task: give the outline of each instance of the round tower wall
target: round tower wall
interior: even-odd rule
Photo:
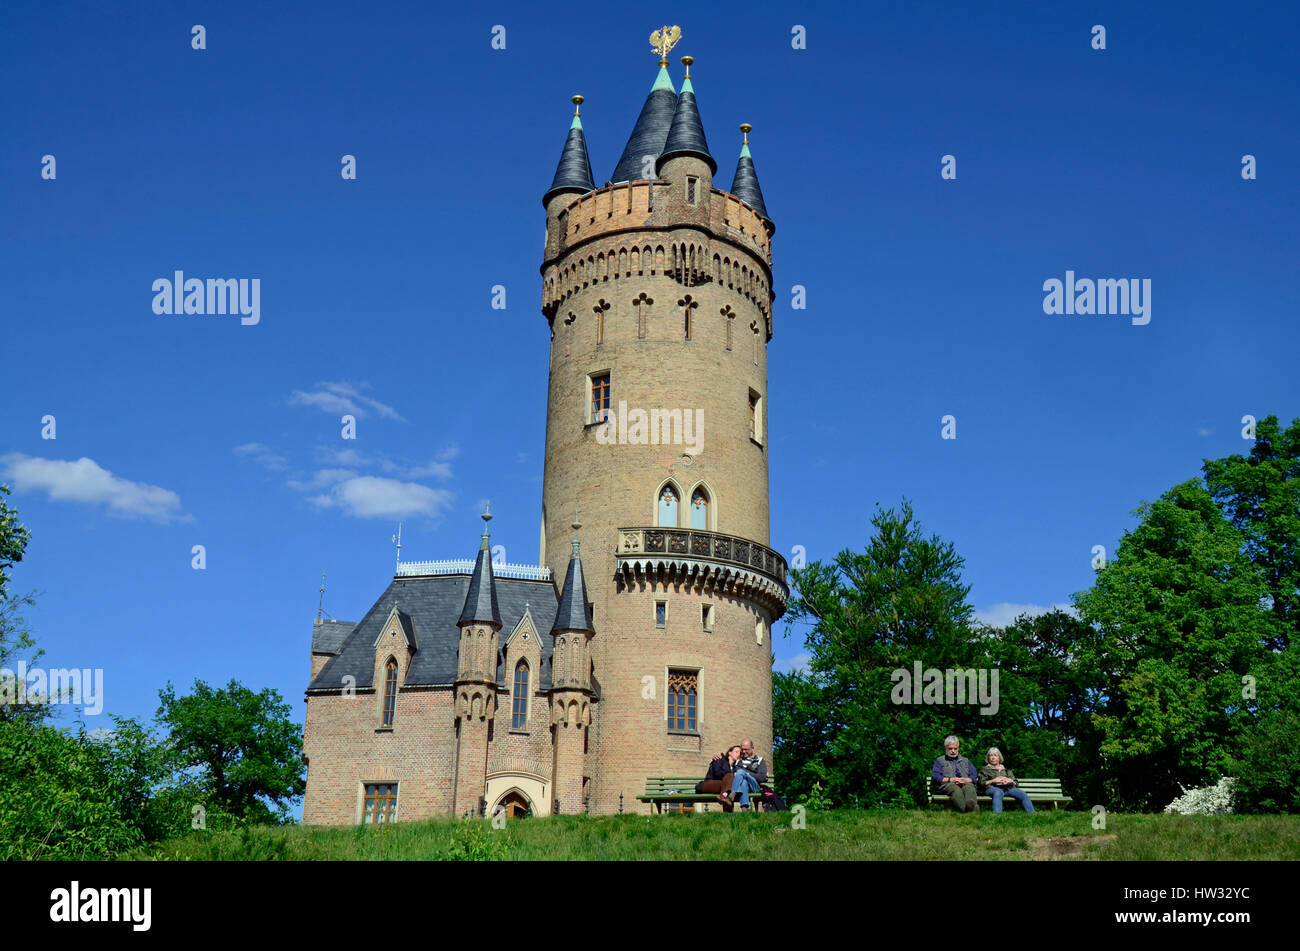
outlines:
[[[544,557],[562,586],[576,517],[596,634],[590,643],[598,703],[593,710],[589,764],[592,812],[617,811],[620,792],[631,809],[647,775],[703,775],[710,754],[749,735],[764,755],[771,755],[771,607],[743,589],[666,572],[628,580],[619,574],[619,528],[659,526],[658,493],[671,480],[677,495],[677,526],[690,528],[692,494],[701,486],[709,497],[705,530],[769,545],[766,377],[766,348],[771,335],[770,233],[763,219],[732,196],[711,188],[692,197],[672,165],[689,171],[689,161],[665,162],[670,180],[628,183],[597,190],[549,213],[543,308],[552,325],[544,487]],[[666,730],[669,670],[697,676],[698,702],[695,731]],[[593,381],[608,374],[610,424],[593,419]],[[666,626],[657,627],[658,601],[666,602]]]

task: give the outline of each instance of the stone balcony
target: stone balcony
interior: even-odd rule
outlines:
[[[787,565],[783,557],[771,549],[752,540],[703,530],[654,527],[619,528],[617,552],[617,571],[622,581],[656,578],[679,581],[691,581],[698,585],[718,588],[763,602],[773,613],[773,621],[784,613],[789,591],[786,579]]]

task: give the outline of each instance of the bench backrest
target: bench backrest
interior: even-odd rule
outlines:
[[[1038,798],[1047,799],[1064,798],[1061,781],[1059,778],[1017,778],[1017,784],[1031,799]],[[933,793],[933,783],[931,777],[926,777],[925,782],[927,794]]]
[[[682,794],[695,794],[695,785],[702,780],[697,777],[647,777],[644,796],[656,796]],[[771,775],[764,785],[773,785]]]
[[[647,777],[645,795],[651,796],[681,793],[686,794],[695,794],[695,785],[702,780],[697,777]]]

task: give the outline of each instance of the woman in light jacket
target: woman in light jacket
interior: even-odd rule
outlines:
[[[1012,771],[1003,764],[1001,752],[996,748],[990,748],[986,756],[986,763],[978,772],[978,788],[992,798],[992,809],[994,813],[1002,813],[1004,797],[1013,798],[1020,802],[1025,812],[1032,814],[1036,811],[1028,795],[1018,785]]]

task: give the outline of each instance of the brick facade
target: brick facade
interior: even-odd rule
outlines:
[[[561,812],[646,811],[636,800],[648,775],[704,775],[710,754],[749,736],[765,756],[772,744],[771,629],[785,607],[784,562],[769,550],[769,521],[766,359],[772,333],[771,222],[732,195],[713,187],[710,165],[691,154],[664,160],[655,179],[555,195],[548,200],[542,310],[551,328],[541,557],[557,587],[565,582],[576,519],[595,634],[537,631],[525,623],[485,639],[484,671],[463,655],[478,638],[458,640],[458,683],[399,692],[392,732],[377,732],[385,660],[376,649],[374,688],[354,697],[309,692],[304,752],[310,763],[304,823],[358,822],[364,782],[398,781],[400,819],[463,813],[485,799],[489,810],[506,794],[522,795],[543,816],[557,799]],[[685,444],[603,444],[601,426],[592,420],[592,377],[609,373],[611,409],[700,411],[704,422],[697,453]],[[695,730],[668,730],[668,671],[694,672],[698,683]],[[527,730],[511,730],[514,670],[521,659],[531,666]],[[688,537],[691,497],[698,487],[708,494],[707,536]],[[679,500],[679,526],[659,526],[658,495],[670,481]],[[655,555],[650,533],[622,529],[680,528]],[[542,691],[543,640],[553,651],[550,690]],[[454,631],[418,631],[422,650],[428,638],[459,637]],[[330,669],[313,655],[313,682]],[[665,602],[665,624],[656,624],[656,603]],[[701,609],[711,608],[711,629],[706,631]]]

